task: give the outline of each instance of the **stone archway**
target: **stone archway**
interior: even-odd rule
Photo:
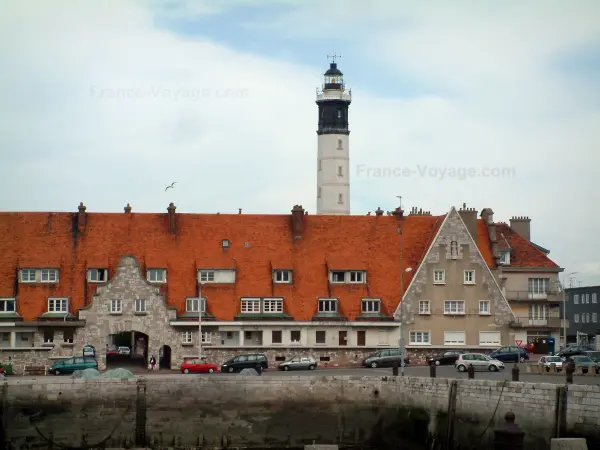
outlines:
[[[159,353],[159,368],[162,369],[171,369],[172,354],[171,347],[168,345],[164,345],[160,348]]]

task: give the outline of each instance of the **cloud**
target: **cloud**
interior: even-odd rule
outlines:
[[[600,90],[592,78],[578,78],[556,63],[600,41],[598,2],[519,2],[506,6],[494,2],[454,3],[329,1],[246,2],[242,1],[98,2],[10,3],[0,20],[0,59],[5,69],[0,76],[0,207],[5,210],[73,210],[83,200],[91,211],[119,211],[129,201],[136,211],[163,211],[172,200],[181,212],[249,212],[286,213],[298,202],[314,213],[316,205],[316,91],[325,62],[309,63],[297,57],[316,41],[344,46],[341,67],[354,96],[350,110],[353,213],[394,208],[400,194],[406,210],[415,205],[441,215],[453,204],[494,208],[496,219],[507,220],[513,215],[530,215],[534,241],[552,250],[551,256],[564,267],[583,267],[581,277],[599,284],[600,270],[593,263],[600,248],[591,237],[599,216],[593,207],[600,199],[593,182],[600,166],[596,144],[600,136]],[[262,40],[252,53],[231,35],[226,44],[206,27],[206,23],[236,23]],[[178,180],[177,188],[164,193],[164,186]],[[285,60],[273,58],[273,52],[289,56]],[[409,93],[411,83],[422,89]]]

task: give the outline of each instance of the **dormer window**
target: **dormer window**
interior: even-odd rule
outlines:
[[[276,283],[291,283],[292,281],[292,271],[290,270],[275,270],[273,274],[273,281]]]
[[[362,284],[366,283],[366,271],[339,271],[330,271],[330,283],[335,284]]]
[[[108,270],[106,269],[88,269],[88,282],[95,283],[102,283],[108,281]]]
[[[500,253],[499,264],[506,265],[510,265],[510,252],[508,251],[503,251],[501,252]]]
[[[375,313],[380,313],[381,307],[381,300],[379,299],[363,299],[362,302],[362,307],[361,309],[362,313],[372,314]]]
[[[152,283],[166,283],[166,269],[148,269],[147,274],[147,280]]]
[[[206,311],[206,299],[204,298],[201,299],[197,298],[187,298],[186,301],[186,312],[193,312],[198,313],[200,308],[200,312],[205,313]]]
[[[59,279],[59,269],[20,269],[20,283],[58,283]]]
[[[48,298],[48,312],[53,313],[68,313],[68,298]]]
[[[230,241],[227,239],[223,239],[222,242],[222,248],[229,248],[230,246]]]

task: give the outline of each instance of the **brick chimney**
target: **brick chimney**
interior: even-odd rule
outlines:
[[[304,231],[305,223],[305,212],[302,205],[295,205],[291,211],[292,215],[292,230],[294,235],[294,239],[301,239]]]
[[[80,202],[80,204],[78,208],[78,222],[77,220],[78,227],[78,231],[81,232],[85,229],[86,224],[87,220],[86,213],[86,208],[83,203],[84,202]]]
[[[401,207],[397,207],[392,213],[393,216],[395,216],[400,219],[401,218],[403,218],[404,212],[404,211]]]
[[[490,243],[491,245],[492,255],[496,263],[499,263],[500,259],[500,255],[499,251],[498,242],[495,223],[493,219],[494,211],[490,208],[484,208],[479,216],[483,219],[487,226]]]
[[[124,211],[126,214],[130,214],[132,210],[132,209],[129,203],[128,203],[124,209]]]
[[[465,203],[463,203],[462,208],[458,211],[470,234],[473,239],[477,242],[477,210],[474,208],[467,208]]]
[[[511,229],[517,233],[522,237],[528,241],[531,241],[530,234],[530,224],[531,220],[529,217],[519,216],[517,217],[512,217],[510,220],[510,225]]]
[[[414,216],[431,216],[431,212],[430,211],[422,210],[422,208],[412,207],[410,212],[409,215]]]
[[[169,231],[174,234],[176,230],[176,225],[175,214],[176,208],[173,202],[171,202],[168,207],[167,209],[168,213]]]

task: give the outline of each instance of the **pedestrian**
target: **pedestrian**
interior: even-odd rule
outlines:
[[[155,370],[156,360],[154,356],[155,355],[152,355],[150,361],[150,363],[151,369],[149,370],[153,371]]]

